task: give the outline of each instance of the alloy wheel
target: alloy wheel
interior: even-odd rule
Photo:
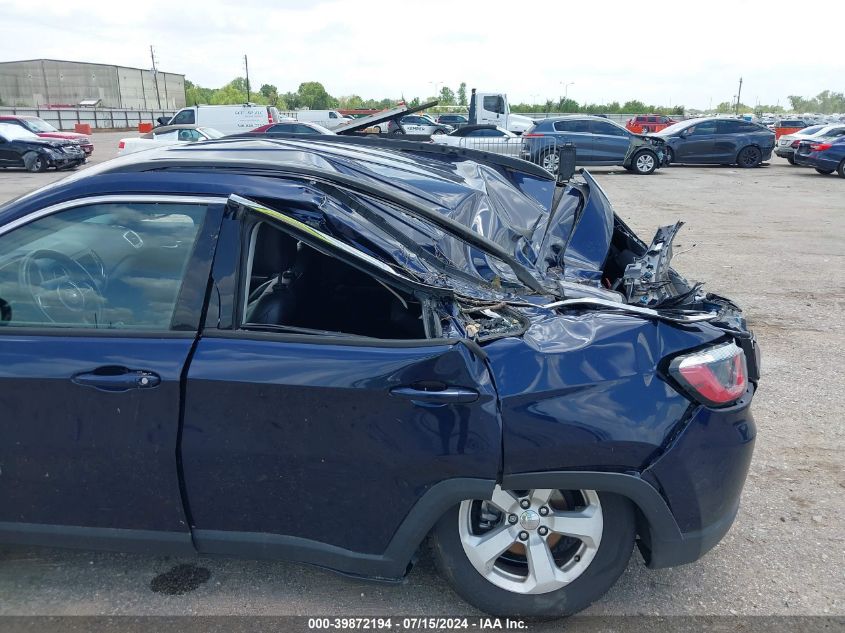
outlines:
[[[602,510],[598,495],[595,491],[564,491],[549,489],[518,491],[504,491],[497,485],[490,500],[470,500],[462,502],[458,515],[460,540],[467,558],[479,574],[498,587],[518,594],[540,594],[554,591],[576,580],[589,566],[598,551],[604,529]]]
[[[759,151],[754,147],[745,147],[740,153],[738,162],[741,167],[754,167],[760,162],[761,156]]]
[[[557,173],[559,168],[559,157],[557,153],[558,152],[550,151],[544,155],[542,159],[541,166],[546,170],[552,173]]]
[[[636,168],[639,173],[649,173],[654,170],[655,166],[655,159],[650,153],[646,152],[639,155],[636,160]]]

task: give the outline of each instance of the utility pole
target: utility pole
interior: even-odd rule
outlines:
[[[735,114],[739,115],[739,107],[741,96],[741,92],[743,80],[740,76],[739,83],[738,92],[737,94],[735,108]]]
[[[246,54],[244,54],[244,63],[246,78],[246,82],[247,102],[251,101],[250,100],[250,85],[249,76],[248,63],[248,59]]]
[[[161,101],[160,97],[159,86],[157,78],[157,71],[153,45],[150,45],[150,50],[152,66],[151,70],[154,79],[157,96],[158,108],[161,109]]]

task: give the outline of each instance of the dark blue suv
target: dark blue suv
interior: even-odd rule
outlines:
[[[727,118],[698,118],[683,121],[670,126],[652,135],[665,141],[667,146],[667,163],[714,164],[737,165],[744,168],[758,167],[763,161],[770,160],[775,146],[775,134],[764,126],[739,119]]]
[[[568,143],[575,145],[577,164],[583,166],[621,166],[637,174],[651,174],[662,165],[665,159],[665,144],[662,139],[636,134],[600,116],[569,115],[541,120],[521,136],[524,140],[521,157],[554,173],[558,170],[559,148]]]
[[[718,543],[734,521],[757,433],[749,407],[759,379],[759,353],[737,305],[686,280],[669,265],[678,224],[662,227],[647,245],[619,218],[590,174],[560,185],[547,171],[518,159],[413,142],[327,136],[317,139],[225,140],[152,150],[109,161],[0,207],[0,542],[135,551],[182,556],[213,554],[301,561],[373,579],[400,579],[426,541],[454,590],[479,608],[493,613],[553,616],[574,613],[602,595],[624,571],[636,541],[650,568],[693,562]]]

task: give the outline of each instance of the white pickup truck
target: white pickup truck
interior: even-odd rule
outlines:
[[[471,94],[468,119],[470,125],[493,125],[507,130],[516,134],[521,134],[533,126],[535,122],[532,118],[523,115],[511,114],[506,94],[489,92],[478,92],[473,88]]]

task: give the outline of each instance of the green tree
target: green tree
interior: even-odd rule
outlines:
[[[650,111],[650,108],[646,104],[641,101],[637,100],[629,100],[622,105],[621,109],[622,113],[631,114],[635,114],[646,113]]]
[[[276,86],[271,84],[264,84],[260,87],[259,92],[267,101],[269,105],[277,106],[279,101],[279,97],[278,90]]]
[[[313,81],[311,82],[305,82],[301,83],[297,91],[300,103],[300,107],[306,107],[310,109],[317,110],[329,109],[338,107],[338,100],[328,94],[324,87],[320,82]]]
[[[467,99],[466,82],[461,82],[458,88],[457,93],[457,101],[460,106],[466,107],[468,103]]]
[[[364,108],[364,100],[360,96],[356,95],[352,95],[345,97],[340,97],[339,100],[340,107],[347,109],[360,109]]]
[[[443,86],[440,91],[439,96],[435,98],[438,100],[440,105],[454,105],[456,102],[455,94],[448,86]]]

